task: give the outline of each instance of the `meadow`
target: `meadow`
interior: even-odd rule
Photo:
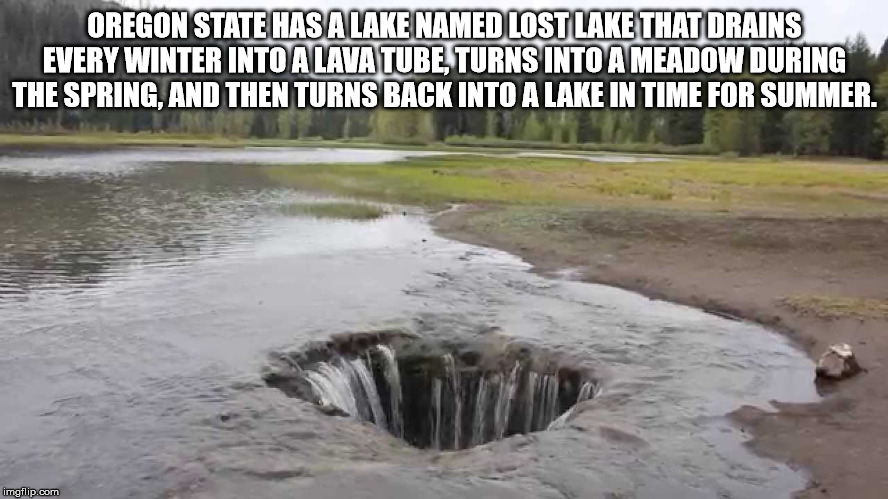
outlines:
[[[477,154],[473,153],[414,158],[404,161],[381,164],[356,164],[277,166],[263,167],[268,175],[278,182],[296,187],[376,200],[442,208],[455,203],[496,203],[508,205],[587,206],[696,210],[726,212],[767,212],[824,215],[881,215],[888,211],[888,165],[867,162],[797,160],[774,158],[743,159],[710,157],[680,157],[650,161],[625,162],[626,158],[599,157],[595,162],[584,156],[549,157]]]

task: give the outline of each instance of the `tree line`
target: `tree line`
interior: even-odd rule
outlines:
[[[324,109],[291,109],[279,111],[221,110],[217,111],[83,110],[30,111],[13,109],[11,80],[39,77],[43,45],[87,43],[83,19],[88,9],[120,7],[115,4],[100,0],[4,0],[0,5],[0,128],[8,131],[31,132],[87,131],[160,132],[213,136],[294,139],[366,139],[390,143],[427,143],[439,141],[465,145],[499,145],[647,151],[653,152],[822,155],[879,158],[888,155],[888,109],[681,109],[530,110],[526,109],[352,110]],[[847,72],[843,79],[873,82],[877,100],[888,98],[888,38],[876,53],[861,34],[844,42],[847,50]]]

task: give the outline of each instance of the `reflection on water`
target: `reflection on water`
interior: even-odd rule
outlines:
[[[160,164],[192,164],[196,163],[242,165],[261,164],[351,163],[377,163],[400,160],[406,157],[440,154],[420,151],[399,151],[371,149],[295,148],[262,148],[222,149],[190,148],[133,148],[98,151],[70,151],[62,153],[27,150],[14,150],[0,151],[0,171],[25,172],[30,175],[87,174],[106,174],[121,175]]]
[[[744,403],[767,407],[770,400],[812,400],[811,363],[782,338],[760,328],[608,288],[538,277],[511,255],[437,238],[423,217],[396,213],[368,223],[286,216],[281,208],[311,197],[273,184],[256,166],[235,164],[245,158],[314,162],[318,153],[350,161],[396,159],[397,152],[283,150],[253,151],[131,151],[0,159],[0,437],[0,485],[60,487],[64,497],[307,497],[554,497],[785,497],[804,485],[805,477],[783,465],[753,456],[742,445],[744,437],[722,415]],[[491,325],[516,338],[583,357],[609,373],[603,392],[564,429],[510,438],[463,452],[442,454],[416,450],[369,426],[323,415],[312,407],[264,386],[260,376],[268,352],[341,333],[389,326],[409,327],[428,337],[449,338],[491,333]]]
[[[0,219],[3,247],[0,256],[0,294],[26,293],[31,290],[49,287],[77,287],[95,285],[109,277],[125,273],[128,266],[181,265],[195,260],[239,251],[243,242],[259,236],[262,229],[256,218],[271,212],[275,205],[292,201],[296,194],[275,189],[265,181],[259,169],[194,164],[184,167],[162,166],[128,176],[78,175],[35,177],[0,173],[0,209],[5,215]]]

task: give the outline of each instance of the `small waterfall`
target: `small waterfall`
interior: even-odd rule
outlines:
[[[591,399],[594,393],[596,387],[594,383],[590,382],[585,382],[582,386],[578,397],[577,404],[587,400]]]
[[[339,369],[328,363],[321,363],[316,366],[316,370],[305,370],[305,376],[311,384],[315,394],[320,400],[323,405],[333,405],[354,417],[360,417],[351,383],[347,375]]]
[[[340,372],[351,388],[352,397],[356,411],[349,413],[361,421],[372,421],[372,412],[358,374],[354,369],[350,362],[338,356],[331,364],[334,370]]]
[[[376,384],[368,367],[362,360],[354,359],[349,362],[362,388],[370,407],[374,423],[383,428],[387,428],[386,418],[377,389]]]
[[[462,393],[459,374],[454,357],[450,354],[444,354],[443,359],[445,366],[445,371],[449,374],[454,406],[453,425],[453,449],[456,450],[460,449],[462,426]]]
[[[476,446],[485,442],[485,438],[487,407],[489,398],[489,382],[482,373],[479,378],[474,411],[474,416],[472,430],[472,445]]]
[[[384,362],[384,376],[389,388],[391,423],[390,429],[395,436],[403,438],[404,434],[404,428],[402,411],[401,407],[402,395],[400,376],[398,365],[394,352],[389,346],[380,344],[374,348],[382,354]]]
[[[526,387],[526,399],[524,432],[529,433],[533,431],[533,426],[536,408],[535,405],[535,399],[538,383],[538,374],[534,371],[529,372]]]
[[[559,393],[560,381],[557,375],[547,374],[539,374],[531,370],[527,377],[523,410],[525,415],[524,426],[525,433],[544,429],[553,420],[559,416],[561,409]]]
[[[501,382],[495,410],[495,434],[497,439],[503,439],[509,427],[511,413],[512,401],[516,394],[518,378],[521,368],[520,363],[517,362],[511,372],[510,376]]]
[[[548,423],[558,418],[560,411],[559,395],[560,381],[557,374],[551,376],[547,376],[548,380],[547,407],[548,411],[546,415],[546,419],[543,423],[544,427],[548,426]]]
[[[590,399],[594,396],[596,385],[591,382],[585,382],[581,388],[575,405],[555,420],[547,427],[547,430],[562,428],[565,424],[573,415],[576,411],[578,405],[582,402]]]
[[[383,428],[387,427],[385,411],[383,409],[380,396],[372,374],[365,360],[355,358],[347,360],[338,356],[330,362],[321,362],[302,372],[309,382],[315,395],[323,405],[332,405],[342,410],[350,416],[362,421],[372,422]]]
[[[432,408],[434,412],[432,419],[433,419],[433,433],[432,448],[436,450],[441,450],[442,410],[442,380],[439,378],[435,378],[432,383]]]
[[[535,423],[531,430],[536,432],[545,420],[547,412],[549,375],[542,375],[537,377],[534,396],[536,404],[534,408],[535,416]]]

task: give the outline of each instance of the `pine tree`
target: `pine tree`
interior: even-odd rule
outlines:
[[[874,132],[878,113],[871,109],[849,109],[835,112],[832,122],[831,143],[831,151],[836,154],[850,156],[870,156],[881,153],[881,145],[876,145]],[[876,70],[875,57],[863,35],[859,34],[853,41],[847,41],[847,69],[844,79],[858,81],[874,81],[876,77]]]
[[[877,59],[877,63],[879,71],[885,71],[888,67],[888,39],[888,38],[884,41]]]
[[[530,113],[524,123],[521,135],[521,139],[527,141],[539,141],[546,140],[546,129],[537,117],[537,113]]]
[[[880,135],[883,142],[883,155],[888,157],[888,140],[885,139],[888,137],[888,107],[883,106],[882,111],[879,113],[878,122],[880,130]],[[877,87],[877,96],[880,102],[886,102],[888,99],[888,68],[880,76]]]
[[[789,110],[784,117],[785,128],[787,132],[786,142],[791,153],[795,155],[823,155],[829,153],[830,135],[832,127],[830,114],[822,110]]]

